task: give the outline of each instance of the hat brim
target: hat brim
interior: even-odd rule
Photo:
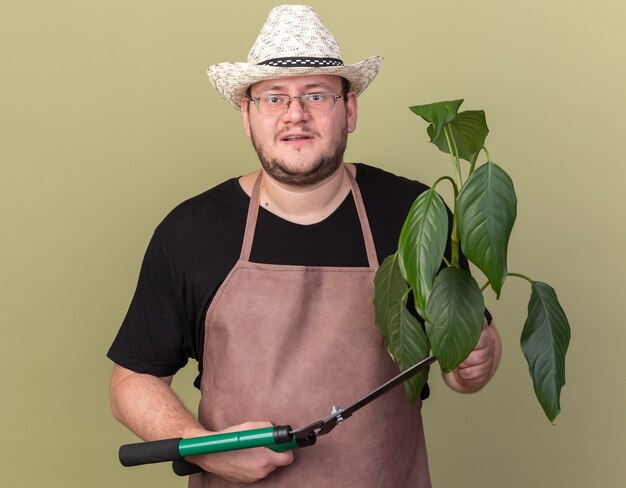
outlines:
[[[247,63],[221,63],[210,66],[207,71],[208,78],[220,94],[236,109],[240,110],[241,100],[249,86],[265,80],[310,75],[334,75],[342,77],[348,80],[352,91],[360,95],[377,75],[383,59],[381,56],[373,56],[353,65],[341,66],[311,67],[281,67],[254,65]]]

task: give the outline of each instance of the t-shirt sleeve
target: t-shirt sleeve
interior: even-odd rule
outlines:
[[[107,354],[109,358],[117,364],[133,371],[158,376],[171,376],[187,363],[188,357],[184,347],[183,326],[175,299],[172,273],[167,251],[167,245],[160,228],[157,228],[150,242],[144,257],[135,293],[125,318]]]

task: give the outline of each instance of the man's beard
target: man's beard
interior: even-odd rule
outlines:
[[[274,180],[287,185],[292,186],[300,187],[314,184],[324,180],[336,172],[342,163],[347,144],[348,130],[344,127],[334,147],[334,151],[330,154],[322,154],[309,170],[305,172],[299,172],[290,170],[283,160],[269,157],[263,150],[260,144],[256,141],[253,133],[251,133],[251,141],[265,172]]]

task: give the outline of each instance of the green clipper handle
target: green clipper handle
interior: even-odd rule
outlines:
[[[315,437],[308,437],[303,440],[296,440],[294,436],[291,434],[292,440],[287,442],[264,446],[276,452],[281,452],[300,448],[315,444]],[[179,476],[187,476],[204,471],[201,467],[193,463],[183,460],[174,460],[172,463],[172,468],[175,474]],[[260,447],[255,444],[241,448],[256,447]],[[254,431],[246,431],[237,433],[240,434]],[[292,429],[288,426],[284,426],[289,430]],[[273,429],[284,428],[282,427],[277,427]],[[220,451],[210,451],[213,452],[222,452]]]
[[[119,458],[122,465],[127,466],[132,466],[169,461],[178,461],[190,456],[260,447],[267,447],[276,451],[282,451],[295,449],[314,444],[314,440],[306,442],[297,441],[290,426],[278,426],[237,432],[219,434],[187,439],[171,439],[123,445],[119,451]]]

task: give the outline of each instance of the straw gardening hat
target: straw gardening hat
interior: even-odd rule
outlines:
[[[248,55],[248,62],[221,63],[210,66],[207,72],[209,79],[218,91],[234,108],[239,109],[242,97],[249,86],[264,80],[307,75],[335,75],[343,77],[349,81],[351,89],[358,95],[363,92],[378,73],[383,58],[375,55],[353,65],[344,65],[338,44],[312,7],[299,5],[281,5],[272,9]]]

